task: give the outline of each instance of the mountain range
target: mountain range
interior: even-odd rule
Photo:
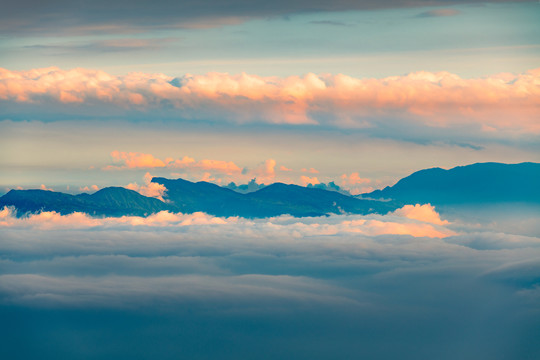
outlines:
[[[383,199],[406,203],[429,203],[436,205],[482,204],[499,203],[540,203],[540,163],[529,163],[515,164],[491,163],[479,163],[471,165],[457,167],[447,170],[439,168],[424,169],[416,172],[400,180],[394,185],[366,194],[362,194],[359,198],[370,199]]]
[[[479,163],[446,170],[439,168],[421,170],[402,179],[392,186],[354,197],[327,190],[275,183],[249,193],[243,193],[207,182],[192,182],[182,179],[173,180],[155,176],[151,181],[163,185],[167,190],[163,196],[164,201],[144,196],[137,192],[120,187],[108,187],[91,194],[74,195],[44,190],[12,190],[0,198],[0,208],[7,206],[16,207],[18,216],[43,211],[55,211],[62,214],[81,212],[94,216],[122,216],[126,215],[145,216],[164,210],[175,212],[191,213],[199,211],[218,216],[238,216],[250,218],[277,216],[287,214],[298,217],[345,213],[358,214],[378,213],[385,214],[406,204],[427,203],[438,206],[455,206],[471,204],[516,203],[540,204],[540,163],[507,164],[495,163]]]

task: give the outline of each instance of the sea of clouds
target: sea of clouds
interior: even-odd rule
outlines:
[[[0,213],[0,315],[4,320],[1,333],[5,353],[12,358],[151,358],[232,358],[349,359],[353,358],[468,359],[532,359],[540,356],[537,334],[540,330],[540,238],[538,234],[520,235],[510,230],[442,219],[431,205],[408,206],[387,215],[336,215],[308,218],[281,217],[262,219],[220,218],[201,213],[189,214],[158,213],[149,217],[92,218],[82,214],[61,215],[49,212],[18,218],[14,210],[6,207]]]

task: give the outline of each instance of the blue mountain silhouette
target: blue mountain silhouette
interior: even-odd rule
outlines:
[[[107,187],[93,194],[74,195],[44,190],[12,190],[0,198],[0,208],[7,206],[15,207],[19,216],[42,211],[55,211],[62,214],[82,212],[95,216],[118,216],[131,215],[144,216],[164,210],[188,213],[200,211],[219,216],[238,216],[252,218],[275,216],[286,214],[299,217],[346,213],[357,214],[379,213],[384,214],[406,204],[427,203],[447,208],[453,206],[502,203],[523,203],[540,205],[540,164],[534,163],[508,164],[494,163],[479,163],[446,170],[439,168],[421,170],[402,179],[393,186],[355,197],[328,190],[276,183],[250,193],[242,193],[207,182],[192,182],[182,179],[173,180],[160,177],[153,178],[152,182],[162,184],[167,190],[164,195],[164,201],[142,195],[137,192],[119,187]]]
[[[418,171],[400,180],[393,186],[361,195],[361,198],[378,199],[385,199],[405,203],[430,203],[434,205],[473,204],[482,204],[512,202],[517,203],[540,203],[540,164],[536,163],[505,164],[499,163],[478,163],[470,165],[457,167],[447,170],[435,168]]]

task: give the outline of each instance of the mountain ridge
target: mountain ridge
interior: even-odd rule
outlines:
[[[526,162],[515,164],[508,164],[492,162],[486,163],[478,163],[446,169],[436,167],[417,171],[408,176],[401,179],[393,186],[360,195],[360,198],[365,198],[403,202],[415,201],[420,202],[428,202],[434,205],[440,205],[472,203],[480,203],[527,202],[540,203],[540,163]]]
[[[239,216],[249,218],[271,217],[288,214],[296,217],[317,216],[348,213],[353,214],[388,213],[406,204],[429,203],[438,207],[456,207],[465,204],[488,206],[492,204],[510,202],[540,205],[540,163],[505,164],[491,162],[460,166],[446,170],[438,167],[420,170],[399,180],[395,185],[356,196],[350,196],[334,191],[281,183],[274,183],[252,192],[242,193],[204,181],[194,182],[183,179],[152,178],[151,182],[163,185],[166,189],[163,195],[164,201],[151,197],[147,197],[135,191],[120,187],[106,187],[92,194],[85,193],[74,195],[44,190],[11,190],[0,198],[0,207],[14,206],[20,215],[45,211],[55,211],[61,214],[83,212],[93,216],[146,216],[161,211],[181,212],[185,213],[202,212],[217,216]]]

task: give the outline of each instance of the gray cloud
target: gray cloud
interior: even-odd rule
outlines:
[[[176,28],[197,28],[214,27],[241,22],[251,18],[262,18],[312,12],[323,12],[423,6],[436,6],[455,5],[456,1],[440,0],[415,1],[405,0],[380,1],[372,0],[357,1],[349,0],[340,0],[331,2],[319,0],[315,1],[285,1],[281,0],[272,2],[237,0],[224,2],[214,0],[192,1],[183,1],[163,0],[155,2],[122,0],[113,2],[101,0],[93,1],[85,0],[76,2],[65,0],[40,1],[34,0],[23,0],[4,4],[0,19],[0,33],[7,34],[23,33],[35,35],[48,34],[64,34],[68,30],[70,34],[107,33],[130,33],[153,29]],[[472,2],[463,0],[457,3],[468,3]]]
[[[249,221],[230,219],[220,225],[124,225],[117,223],[91,224],[77,229],[61,225],[44,228],[22,223],[2,228],[0,247],[0,313],[6,325],[0,333],[6,344],[3,350],[14,357],[50,359],[65,355],[70,358],[148,358],[151,354],[167,359],[179,354],[192,358],[255,358],[262,351],[268,359],[293,354],[295,359],[345,359],[360,355],[370,358],[438,359],[477,358],[486,354],[493,359],[533,357],[540,353],[536,335],[540,325],[538,313],[539,285],[537,260],[540,256],[540,238],[532,236],[519,236],[491,231],[481,226],[450,225],[460,229],[460,234],[442,239],[394,235],[373,236],[347,231],[330,232],[345,221],[372,220],[398,222],[398,216],[335,216],[302,219],[286,217]],[[77,347],[72,346],[73,338],[79,339]]]
[[[177,41],[179,39],[167,38],[140,39],[134,38],[118,38],[120,39],[115,39],[91,42],[87,43],[62,43],[51,45],[28,45],[24,48],[38,49],[54,55],[63,56],[69,53],[77,53],[86,52],[93,53],[97,52],[102,53],[131,52],[139,51],[158,50],[164,45]]]
[[[442,17],[455,16],[461,14],[461,11],[460,11],[456,9],[447,8],[444,8],[440,9],[436,9],[424,12],[418,14],[418,17]]]
[[[310,24],[319,25],[323,25],[340,26],[350,26],[350,25],[343,22],[337,21],[327,20],[324,20],[320,21],[312,21],[308,23]]]

